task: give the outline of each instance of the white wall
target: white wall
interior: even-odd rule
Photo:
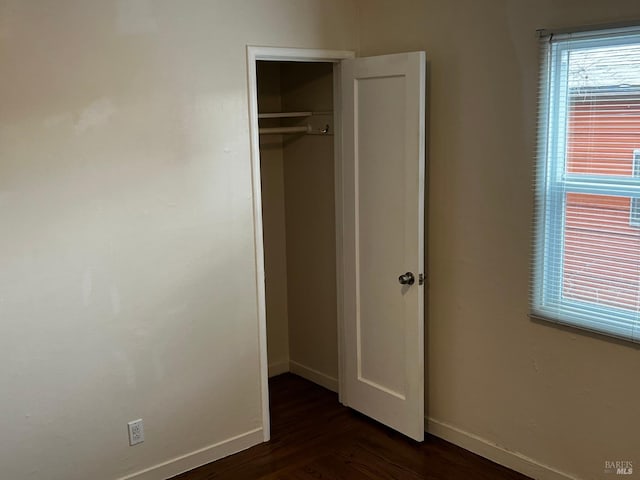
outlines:
[[[115,479],[261,427],[255,278],[245,48],[247,44],[352,49],[357,45],[354,2],[335,0],[183,0],[61,0],[54,2],[0,0],[0,325],[0,462],[3,479]],[[139,417],[145,419],[146,443],[133,448],[127,445],[126,422]],[[184,467],[210,458],[223,450],[215,449],[177,464]],[[174,472],[168,466],[139,478],[165,478]],[[259,431],[243,439],[247,444],[262,438]]]
[[[536,132],[537,50],[536,29],[589,24],[640,18],[640,4],[635,0],[604,1],[600,0],[453,0],[404,0],[400,1],[370,0],[360,1],[360,55],[368,55],[425,49],[428,57],[430,110],[428,258],[429,286],[427,357],[427,410],[433,431],[543,478],[555,478],[552,468],[583,479],[604,479],[604,460],[630,460],[640,467],[639,444],[640,351],[630,344],[528,320],[527,314],[532,202],[531,186]],[[536,463],[552,467],[539,469]],[[531,458],[530,462],[512,452]]]

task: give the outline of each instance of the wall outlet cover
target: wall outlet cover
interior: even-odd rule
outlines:
[[[143,420],[139,419],[129,422],[128,421],[129,443],[131,446],[144,442],[144,433]]]

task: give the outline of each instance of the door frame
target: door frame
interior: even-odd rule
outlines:
[[[356,52],[340,50],[309,49],[253,46],[247,46],[247,61],[249,112],[249,125],[251,152],[251,163],[253,206],[253,219],[256,277],[259,353],[261,385],[262,427],[264,442],[270,441],[270,414],[269,407],[266,306],[263,227],[258,111],[257,76],[256,61],[317,62],[333,63],[334,157],[336,251],[336,281],[338,356],[338,388],[339,402],[348,405],[343,393],[344,376],[343,371],[344,345],[343,286],[344,270],[342,236],[343,227],[342,138],[341,65],[342,60],[354,58]]]

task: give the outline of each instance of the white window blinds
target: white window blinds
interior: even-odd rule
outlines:
[[[579,327],[640,342],[640,27],[541,36],[542,58],[539,97],[539,137],[536,182],[536,203],[533,276],[531,300],[532,316]]]

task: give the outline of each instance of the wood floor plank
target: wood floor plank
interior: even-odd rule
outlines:
[[[435,437],[427,435],[424,442],[418,443],[370,419],[339,404],[336,394],[292,374],[284,374],[270,380],[270,400],[272,440],[237,454],[177,476],[174,480],[445,480],[527,480],[524,476]]]

